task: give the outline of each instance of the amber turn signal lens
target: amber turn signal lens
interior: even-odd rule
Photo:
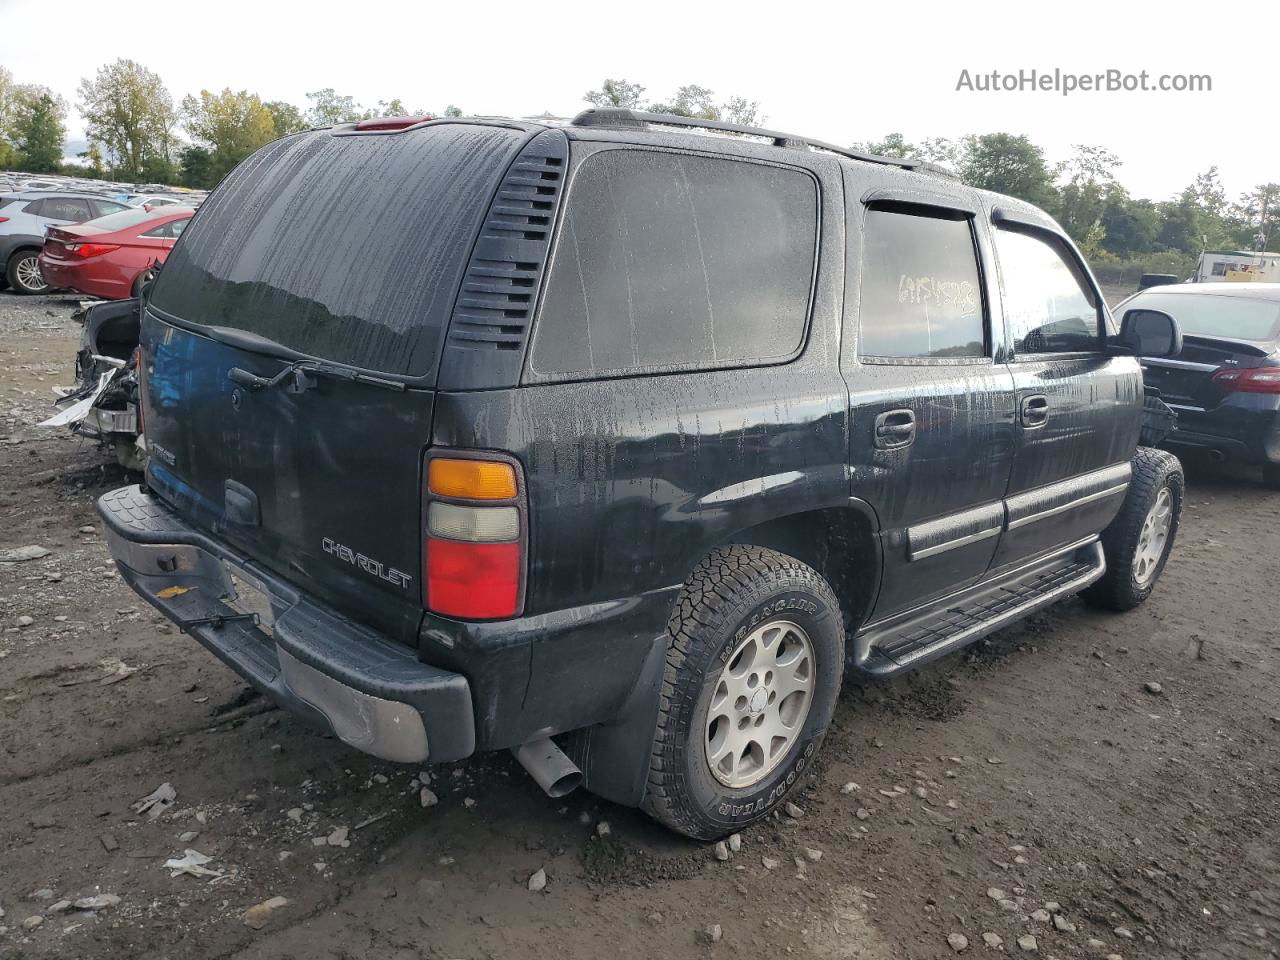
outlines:
[[[428,490],[435,495],[461,499],[484,500],[503,500],[515,498],[517,492],[515,472],[512,466],[506,463],[466,459],[435,458],[429,461],[428,472]]]

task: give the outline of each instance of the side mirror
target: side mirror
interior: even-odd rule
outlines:
[[[1179,325],[1173,317],[1161,311],[1145,309],[1133,309],[1126,311],[1122,319],[1119,344],[1134,355],[1142,357],[1176,357],[1182,350],[1183,340]]]

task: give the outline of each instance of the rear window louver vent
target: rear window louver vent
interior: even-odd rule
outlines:
[[[515,159],[500,183],[477,240],[453,310],[439,386],[446,389],[514,385],[518,380],[527,338],[545,266],[564,181],[568,151],[564,133],[547,130],[533,138]]]

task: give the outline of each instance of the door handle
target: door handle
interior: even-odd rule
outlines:
[[[881,449],[894,449],[907,446],[914,441],[916,426],[914,412],[909,409],[898,409],[881,413],[874,420],[874,445]]]
[[[1036,428],[1044,426],[1047,422],[1049,417],[1049,402],[1047,396],[1041,394],[1025,396],[1021,402],[1020,415],[1022,425],[1026,428]]]

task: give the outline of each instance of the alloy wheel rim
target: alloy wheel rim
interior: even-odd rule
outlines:
[[[1144,519],[1134,556],[1133,567],[1134,580],[1143,587],[1152,580],[1165,552],[1172,524],[1173,502],[1168,486],[1161,488],[1151,508]]]
[[[816,677],[816,660],[811,639],[801,626],[789,621],[774,621],[755,629],[734,648],[713,689],[704,738],[707,765],[720,784],[741,790],[758,784],[786,758],[802,730],[812,703]]]
[[[38,262],[35,257],[28,257],[19,261],[16,268],[17,279],[27,289],[37,291],[47,286],[40,271]]]

